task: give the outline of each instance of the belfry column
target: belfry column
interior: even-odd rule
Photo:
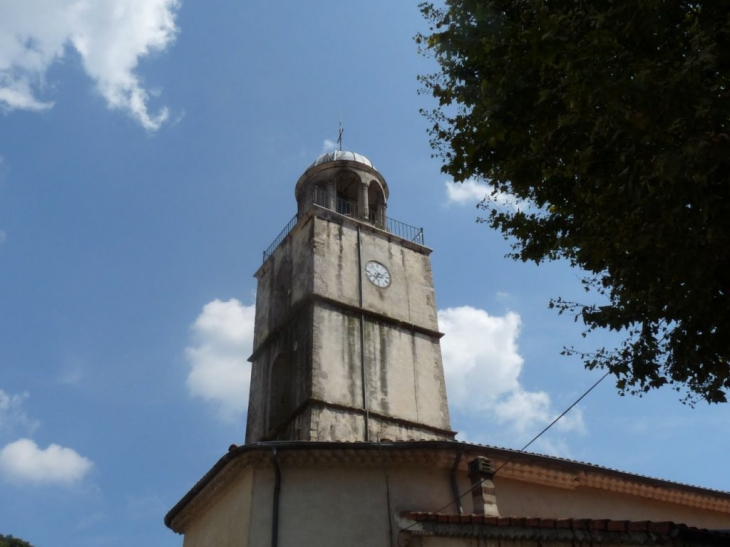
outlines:
[[[332,210],[336,210],[337,202],[337,187],[335,178],[331,177],[326,184],[326,190],[328,198],[328,209]]]
[[[359,198],[358,202],[359,208],[359,216],[364,220],[368,220],[369,216],[369,195],[368,197],[369,180],[365,179],[366,180],[361,179],[359,191]]]
[[[377,215],[376,222],[378,222],[381,227],[385,228],[386,226],[387,210],[386,212],[387,205],[385,202],[381,202],[378,207],[376,215]]]

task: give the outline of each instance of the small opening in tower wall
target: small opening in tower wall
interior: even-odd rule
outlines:
[[[269,430],[276,428],[287,418],[293,409],[295,398],[294,381],[291,369],[291,361],[289,352],[282,352],[277,355],[272,364],[269,378],[271,394],[269,412],[269,422],[268,426]]]

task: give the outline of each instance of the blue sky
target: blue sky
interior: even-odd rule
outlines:
[[[504,259],[510,244],[475,220],[483,185],[451,186],[429,148],[426,121],[417,111],[433,104],[418,93],[417,75],[436,68],[417,54],[412,38],[424,26],[414,2],[201,2],[166,0],[0,0],[0,533],[22,537],[38,547],[143,545],[180,546],[182,539],[163,526],[162,517],[233,443],[243,443],[255,279],[262,253],[295,212],[294,184],[305,168],[335,140],[340,116],[344,126],[344,147],[368,156],[390,184],[389,215],[424,228],[433,263],[453,426],[468,441],[519,448],[601,376],[558,354],[565,344],[590,349],[610,340],[602,334],[582,340],[580,325],[547,309],[550,297],[584,298],[577,273],[564,264],[530,265]],[[629,471],[728,491],[729,406],[686,408],[670,390],[640,398],[620,397],[607,379],[533,449]]]

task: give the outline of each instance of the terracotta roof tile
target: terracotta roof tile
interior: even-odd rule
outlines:
[[[539,527],[542,528],[547,529],[551,529],[556,528],[556,519],[538,519],[539,521]]]
[[[450,515],[441,513],[402,511],[401,516],[409,520],[425,523],[432,522],[458,524],[480,524],[488,527],[505,528],[548,529],[628,533],[648,533],[666,535],[678,530],[692,533],[709,534],[720,537],[727,537],[730,541],[730,532],[699,529],[668,521],[638,521],[599,519],[591,519],[516,517],[489,517],[482,515],[467,514],[459,515]]]
[[[646,532],[651,531],[650,528],[651,522],[647,521],[636,521],[628,523],[628,532]]]
[[[609,521],[606,519],[598,519],[596,520],[589,520],[588,529],[592,531],[607,531],[607,525]]]

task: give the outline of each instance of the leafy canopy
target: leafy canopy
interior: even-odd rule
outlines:
[[[11,535],[7,535],[0,534],[0,547],[33,547],[31,544],[23,540],[16,538]]]
[[[536,262],[564,258],[586,271],[585,288],[601,294],[605,305],[554,300],[550,305],[581,318],[588,332],[601,328],[620,332],[619,346],[586,353],[570,348],[565,353],[579,353],[588,368],[605,367],[616,375],[619,391],[639,394],[667,384],[685,392],[687,401],[725,402],[730,383],[730,175],[730,19],[725,0],[447,0],[442,8],[426,2],[420,7],[431,28],[429,34],[415,37],[422,52],[436,59],[440,71],[420,78],[425,90],[436,98],[440,107],[425,113],[431,123],[432,146],[445,162],[441,169],[459,183],[472,178],[488,180],[495,192],[479,205],[488,213],[481,219],[513,241],[513,258]],[[506,194],[528,205],[520,208],[500,207],[496,197]]]

